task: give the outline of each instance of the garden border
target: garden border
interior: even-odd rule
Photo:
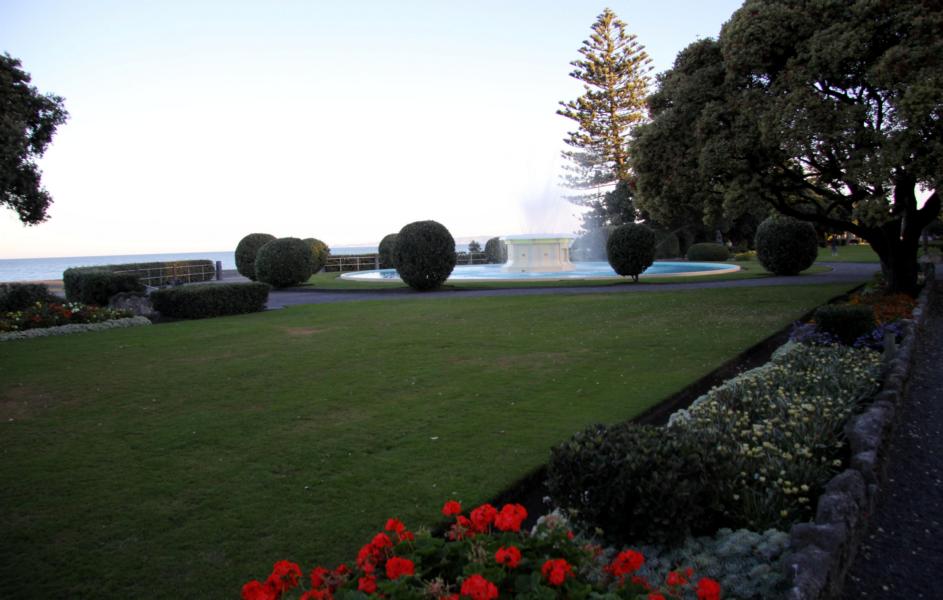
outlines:
[[[913,311],[913,318],[904,321],[905,336],[894,358],[889,362],[883,386],[865,411],[849,420],[844,429],[849,445],[850,465],[826,484],[818,501],[815,521],[795,524],[790,531],[790,556],[783,562],[784,573],[791,586],[785,596],[789,600],[819,600],[840,597],[846,575],[854,561],[857,550],[868,530],[869,517],[873,514],[878,496],[885,479],[890,435],[894,427],[898,408],[904,396],[913,364],[916,339],[925,321],[935,276],[932,266],[927,271],[926,282]]]

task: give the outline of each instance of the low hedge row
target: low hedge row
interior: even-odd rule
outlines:
[[[154,308],[164,316],[183,319],[196,319],[257,312],[265,309],[270,286],[259,282],[243,283],[192,285],[156,290],[150,296]]]
[[[22,310],[36,304],[38,302],[42,303],[47,301],[51,297],[48,288],[45,284],[19,283],[4,283],[0,285],[0,313],[10,312]]]
[[[66,297],[68,301],[101,306],[107,306],[109,299],[116,294],[123,292],[133,292],[142,291],[146,288],[135,275],[126,273],[116,273],[107,267],[79,267],[67,269],[63,274],[63,280]]]
[[[69,268],[62,274],[66,296],[69,301],[106,306],[111,296],[123,292],[143,291],[142,279],[154,286],[172,283],[179,279],[191,283],[209,281],[215,278],[215,264],[209,259],[119,264]]]

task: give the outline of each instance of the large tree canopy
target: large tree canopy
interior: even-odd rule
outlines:
[[[593,214],[585,219],[590,226],[600,219],[609,224],[609,215],[628,211],[634,215],[630,188],[624,187],[617,194],[604,197],[601,190],[612,191],[617,182],[628,182],[631,176],[628,149],[630,129],[645,119],[645,98],[648,92],[650,60],[642,45],[637,42],[635,35],[627,33],[625,23],[607,8],[593,24],[590,38],[584,41],[579,51],[582,57],[570,64],[575,68],[569,75],[583,83],[584,94],[575,100],[561,103],[558,113],[578,124],[577,130],[569,132],[564,141],[571,149],[561,152],[566,161],[564,181],[569,188],[583,192],[593,190],[590,194],[578,193],[568,198],[575,203],[591,207]]]
[[[724,26],[718,40],[700,40],[681,53],[672,69],[660,78],[661,88],[650,100],[653,121],[638,130],[633,149],[640,194],[638,205],[658,220],[733,218],[766,203],[783,213],[858,235],[868,241],[879,255],[891,289],[912,291],[916,282],[916,254],[920,231],[940,213],[938,182],[943,170],[943,35],[943,12],[940,1],[901,0],[893,3],[870,0],[747,0]],[[929,196],[921,209],[916,198],[921,189]]]
[[[6,205],[16,211],[21,221],[28,225],[37,224],[47,219],[47,210],[53,199],[41,184],[41,172],[35,162],[45,151],[52,139],[57,127],[65,122],[68,116],[63,106],[63,98],[51,94],[41,95],[35,87],[30,86],[31,77],[20,68],[21,62],[4,53],[0,58],[0,205]]]

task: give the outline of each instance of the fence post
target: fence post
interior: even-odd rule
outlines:
[[[216,261],[215,266],[215,277],[217,281],[221,281],[222,279],[222,261]]]

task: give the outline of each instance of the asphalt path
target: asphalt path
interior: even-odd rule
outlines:
[[[271,309],[310,304],[323,304],[341,302],[412,299],[429,299],[545,295],[574,295],[608,293],[640,293],[718,288],[731,288],[765,286],[784,286],[841,283],[851,286],[867,281],[879,270],[879,265],[874,263],[833,263],[824,262],[818,263],[832,269],[827,272],[790,277],[781,276],[715,281],[697,281],[695,277],[678,283],[610,285],[606,286],[515,288],[471,290],[456,290],[452,289],[420,292],[407,288],[384,290],[321,290],[306,288],[292,288],[270,292],[267,307]],[[239,274],[226,273],[225,281],[246,281]]]

